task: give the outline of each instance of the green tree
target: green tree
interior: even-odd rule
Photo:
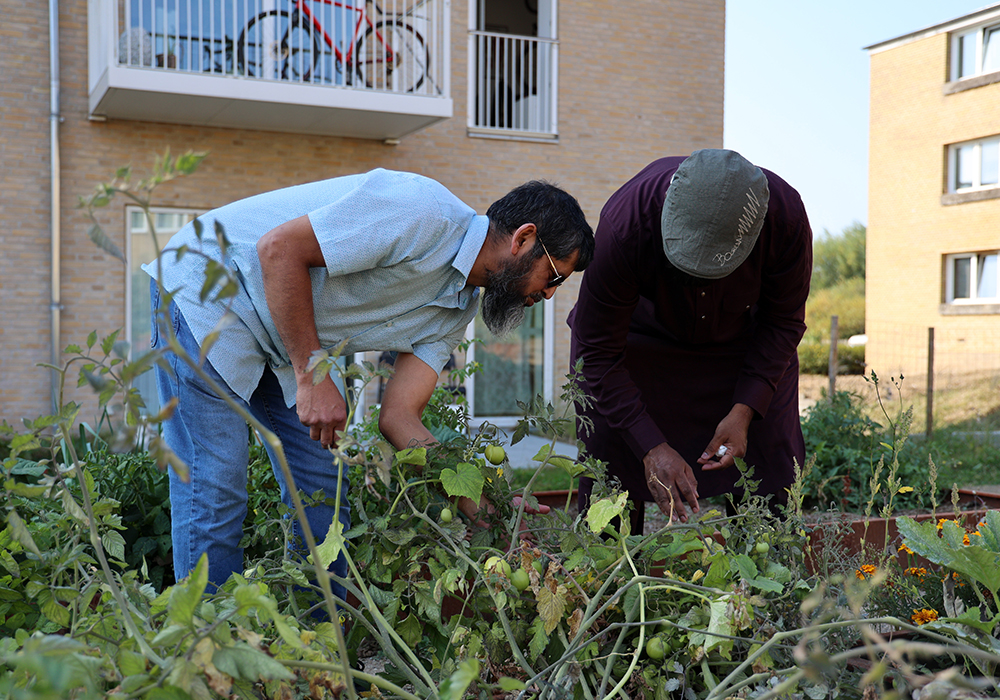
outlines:
[[[829,339],[830,317],[837,314],[840,339],[845,339],[852,335],[864,333],[865,327],[865,249],[866,227],[855,221],[836,235],[825,229],[813,243],[814,261],[810,293],[806,306],[806,318],[807,330],[804,343],[817,343]],[[816,351],[821,355],[828,351],[820,349]]]
[[[866,227],[857,221],[843,229],[841,233],[835,235],[826,229],[814,242],[814,264],[811,284],[813,291],[833,287],[847,280],[865,277],[865,257]]]

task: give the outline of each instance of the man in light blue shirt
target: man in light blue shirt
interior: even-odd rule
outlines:
[[[328,500],[306,509],[312,532],[322,539],[333,519],[338,474],[329,450],[347,421],[346,401],[330,377],[315,385],[306,368],[314,351],[344,344],[342,353],[397,350],[394,376],[386,386],[378,426],[397,449],[434,440],[420,420],[441,371],[481,302],[484,321],[493,333],[504,335],[520,325],[526,307],[550,297],[572,271],[585,269],[594,252],[593,233],[575,199],[550,183],[530,182],[515,189],[479,216],[436,181],[415,174],[378,170],[265,193],[211,211],[173,236],[159,260],[143,267],[153,278],[153,309],[159,308],[161,289],[172,295],[166,317],[183,348],[196,359],[209,344],[204,370],[215,383],[280,437],[297,489],[310,494],[322,489]],[[209,580],[217,586],[243,567],[242,524],[247,511],[247,425],[218,392],[174,353],[166,353],[171,371],[157,365],[157,382],[162,406],[177,398],[177,408],[164,425],[165,441],[191,469],[187,483],[171,472],[172,535],[176,578],[187,576],[204,552],[209,554]],[[234,299],[202,301],[207,257],[231,269],[238,284]],[[344,476],[340,513],[346,530],[350,523]],[[167,336],[154,320],[153,347],[166,347]],[[282,473],[274,469],[286,504],[291,501]],[[347,567],[342,559],[332,569],[343,577]],[[224,249],[215,233],[220,227],[226,235]]]

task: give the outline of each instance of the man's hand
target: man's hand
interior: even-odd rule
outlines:
[[[748,441],[748,429],[754,414],[753,409],[744,404],[736,403],[726,417],[719,423],[714,436],[697,462],[703,466],[703,470],[708,471],[723,469],[734,466],[736,457],[742,458],[746,453]],[[720,447],[725,447],[724,453],[720,455]]]
[[[458,498],[458,510],[465,515],[474,526],[482,528],[489,528],[489,523],[483,519],[484,514],[492,514],[495,510],[494,506],[484,495],[478,504],[466,497]],[[519,539],[525,541],[533,541],[533,537],[523,518],[520,523]],[[548,514],[551,509],[548,505],[539,504],[537,509],[526,506],[524,510],[525,514]],[[516,510],[520,507],[523,500],[521,496],[513,496],[511,506]],[[505,542],[508,550],[512,547],[512,542]],[[471,538],[471,532],[466,536]]]
[[[330,377],[326,377],[321,383],[313,385],[311,373],[299,376],[297,383],[296,409],[299,420],[310,429],[310,439],[319,441],[325,447],[335,447],[337,431],[345,431],[347,415],[347,407],[342,395]]]
[[[661,511],[664,515],[687,522],[687,515],[682,504],[682,499],[686,501],[695,513],[699,510],[697,487],[697,482],[692,470],[679,453],[664,442],[650,450],[643,458],[646,478],[649,489]]]

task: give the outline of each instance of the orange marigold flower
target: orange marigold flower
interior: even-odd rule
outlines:
[[[920,610],[914,609],[911,619],[916,625],[922,625],[934,621],[938,619],[938,612],[933,609],[922,609]]]
[[[876,567],[869,564],[865,564],[856,570],[856,577],[861,580],[864,580],[868,576],[874,575],[876,571]]]
[[[910,567],[904,570],[905,575],[917,576],[922,577],[926,575],[927,571],[925,567]]]
[[[967,531],[963,536],[963,540],[962,544],[966,546],[970,545],[971,544],[969,534]]]
[[[912,555],[916,553],[911,549],[904,543],[899,547],[898,551],[901,552],[905,552]]]
[[[942,530],[944,523],[951,521],[949,520],[951,519],[944,518],[940,518],[938,521],[936,526],[938,530]]]

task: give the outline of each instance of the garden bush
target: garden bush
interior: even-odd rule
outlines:
[[[926,449],[908,440],[911,416],[909,411],[900,410],[894,419],[884,412],[883,423],[876,422],[865,413],[862,397],[851,392],[837,391],[831,398],[824,393],[821,399],[807,409],[802,424],[806,453],[815,462],[803,485],[807,507],[821,510],[832,507],[858,514],[873,495],[873,479],[877,481],[879,470],[887,470],[890,460],[896,460],[897,477],[909,488],[903,505],[908,508],[927,507],[934,502],[941,502],[941,493],[935,481],[928,478],[929,453]],[[876,385],[878,378],[872,373]]]
[[[848,278],[832,287],[812,289],[806,305],[806,320],[807,328],[806,339],[815,342],[822,340],[830,341],[831,316],[838,316],[838,336],[846,341],[850,336],[865,333],[865,277]]]
[[[830,343],[817,342],[804,340],[798,345],[799,371],[803,374],[813,374],[828,375],[830,362]],[[850,346],[845,342],[838,345],[838,360],[837,375],[860,375],[865,374],[865,346]]]

